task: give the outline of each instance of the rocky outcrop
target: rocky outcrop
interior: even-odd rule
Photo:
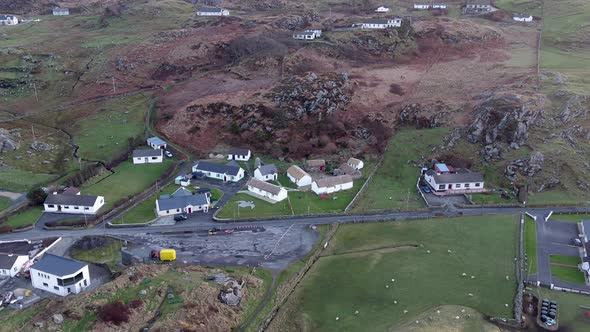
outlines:
[[[578,118],[584,118],[588,115],[588,110],[590,107],[590,98],[587,96],[583,96],[575,94],[566,96],[565,104],[563,108],[560,112],[556,119],[562,122],[562,123],[566,123]]]
[[[309,12],[303,15],[293,15],[283,16],[275,23],[278,28],[290,30],[300,29],[305,27],[315,21],[319,21],[320,17],[316,12]]]
[[[467,132],[467,138],[470,143],[480,143],[485,146],[498,142],[502,142],[509,145],[513,148],[517,148],[528,140],[528,130],[536,121],[539,115],[542,111],[539,100],[533,99],[526,100],[521,96],[510,94],[494,94],[474,106],[475,116]]]
[[[545,157],[543,153],[537,151],[531,154],[529,160],[517,159],[512,161],[505,167],[504,176],[512,182],[515,182],[519,174],[526,177],[531,178],[537,174],[543,167],[545,161]]]
[[[222,289],[219,294],[219,300],[223,303],[234,307],[239,305],[243,296],[242,293],[242,289],[246,283],[243,280],[241,283],[233,279],[228,279],[224,284]]]
[[[417,128],[434,128],[446,125],[450,117],[453,113],[443,102],[437,102],[437,103],[425,105],[419,104],[408,104],[402,107],[400,111],[399,110],[398,124],[404,126],[414,126]]]
[[[0,128],[0,153],[9,152],[17,150],[19,148],[19,144],[16,136],[15,133],[3,128]]]

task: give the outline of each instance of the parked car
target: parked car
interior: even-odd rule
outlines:
[[[582,242],[579,238],[572,238],[571,241],[572,245],[580,247],[582,247],[583,243]]]
[[[219,228],[213,228],[209,230],[208,233],[210,235],[215,235],[222,230],[218,229]]]
[[[173,155],[170,151],[166,150],[164,153],[166,157],[171,158],[173,157]]]
[[[186,213],[183,213],[179,214],[175,214],[174,217],[174,221],[183,221],[188,219],[188,215]]]
[[[556,321],[553,319],[548,317],[546,323],[548,326],[552,326],[556,324]]]
[[[422,189],[425,193],[430,193],[431,191],[429,187],[427,186],[423,186]]]

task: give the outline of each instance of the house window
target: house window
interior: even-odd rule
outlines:
[[[89,210],[89,207],[85,207],[84,210]]]
[[[43,286],[48,287],[48,284],[47,283],[43,283]]]
[[[52,204],[47,206],[49,207],[47,208],[53,208],[56,206]]]
[[[475,187],[480,187],[481,184],[479,183],[475,183]]]
[[[177,212],[180,212],[180,209],[177,209]]]
[[[78,210],[80,208],[77,206],[75,206],[74,209]]]
[[[460,184],[456,184],[455,186],[456,188],[460,188]]]
[[[56,290],[59,290],[59,287],[58,286],[54,286],[55,291]]]
[[[158,158],[156,157],[151,157],[152,160],[156,160]]]
[[[439,185],[439,190],[444,190],[445,189],[445,185]]]
[[[470,184],[468,183],[467,182],[464,186],[465,188],[469,188]]]
[[[69,206],[65,206],[62,208],[66,209],[69,209]]]
[[[87,281],[85,278],[83,282],[85,287],[86,285],[87,287]]]

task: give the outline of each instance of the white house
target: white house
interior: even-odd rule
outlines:
[[[32,286],[38,289],[44,290],[62,296],[66,296],[72,293],[78,294],[86,289],[90,284],[90,277],[88,265],[81,262],[50,254],[44,254],[40,260],[31,267],[30,272]]]
[[[413,8],[415,9],[419,9],[423,10],[431,8],[430,7],[430,3],[428,2],[416,2],[418,3],[414,3]]]
[[[200,16],[227,16],[229,15],[229,11],[225,9],[221,8],[213,7],[204,7],[197,11],[197,15]]]
[[[261,166],[254,171],[254,177],[259,180],[264,181],[276,181],[278,178],[278,172],[277,167],[273,164],[268,164],[270,165],[265,165]]]
[[[396,27],[401,27],[402,22],[402,18],[398,17],[394,17],[396,18],[384,19],[368,19],[360,23],[353,25],[354,26],[359,26],[364,29],[382,29]]]
[[[163,149],[141,149],[139,150],[134,150],[132,156],[133,164],[141,164],[162,163],[163,161]]]
[[[513,19],[514,21],[525,22],[532,22],[533,20],[533,16],[531,15],[515,13],[513,15]]]
[[[66,16],[70,14],[69,9],[67,8],[63,8],[55,7],[52,12],[54,16]]]
[[[246,161],[250,159],[252,155],[250,150],[249,149],[235,148],[231,148],[228,153],[227,158],[227,160]]]
[[[432,3],[432,8],[435,9],[447,9],[448,6],[447,3],[434,3],[436,2]]]
[[[292,182],[298,186],[298,187],[311,185],[312,181],[312,180],[311,176],[298,166],[294,165],[291,165],[287,170],[287,175],[291,182]]]
[[[590,286],[590,219],[583,219],[578,225],[579,234],[581,235],[582,246],[579,250],[582,261],[582,263],[578,265],[579,269],[584,273],[586,284],[588,286]]]
[[[210,205],[210,192],[200,193],[194,194],[185,188],[181,187],[172,194],[170,195],[162,195],[156,202],[156,211],[158,216],[164,216],[182,213],[186,213],[190,214],[199,211],[208,212]]]
[[[299,40],[313,40],[317,38],[321,37],[322,31],[323,30],[315,29],[307,29],[309,30],[299,31],[301,32],[296,32],[293,34],[293,38]]]
[[[0,15],[0,25],[17,25],[19,22],[17,17],[13,15]]]
[[[55,192],[48,195],[44,202],[44,212],[70,213],[73,214],[90,214],[94,215],[105,203],[103,196],[81,195],[79,191],[76,193],[70,193],[66,192],[59,194]]]
[[[256,179],[257,178],[253,178],[248,181],[247,186],[249,191],[253,193],[267,198],[275,202],[278,202],[286,199],[288,194],[286,189],[282,187]]]
[[[320,179],[313,182],[311,187],[312,191],[319,195],[324,194],[328,194],[344,190],[351,189],[353,186],[353,178],[349,175],[342,175],[338,176],[330,177]]]
[[[481,192],[485,191],[483,176],[479,173],[464,168],[452,169],[444,164],[437,164],[434,170],[432,169],[427,170],[423,173],[424,179],[429,185],[435,193],[460,194]]]
[[[378,7],[375,11],[375,12],[382,13],[386,13],[390,11],[391,10],[387,7],[382,6]]]
[[[364,165],[363,161],[356,158],[349,158],[347,162],[347,165],[355,169],[359,170],[363,168],[364,166]]]
[[[492,7],[491,0],[467,0],[467,2],[464,9],[465,13],[475,13],[488,12],[492,10]]]
[[[241,180],[244,176],[244,171],[241,167],[227,164],[221,164],[204,161],[200,161],[192,167],[193,175],[198,176],[203,175],[210,178],[226,181],[237,182]]]
[[[147,144],[154,149],[166,149],[167,145],[167,144],[165,141],[158,137],[152,137],[147,139]]]
[[[0,277],[14,277],[21,269],[24,264],[29,260],[29,256],[27,255],[16,254],[0,253]]]

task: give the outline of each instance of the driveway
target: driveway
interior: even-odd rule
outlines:
[[[84,214],[57,213],[43,212],[42,214],[36,222],[35,225],[35,229],[43,230],[44,228],[45,223],[54,221],[58,221],[66,219],[79,218],[84,218]],[[90,218],[93,216],[87,216]]]

